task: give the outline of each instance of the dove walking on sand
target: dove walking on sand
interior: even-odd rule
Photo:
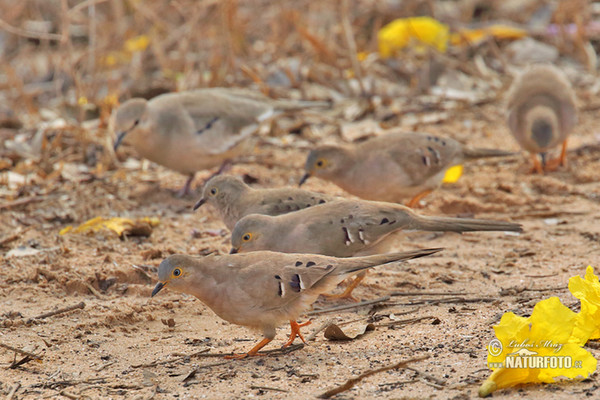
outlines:
[[[329,291],[348,276],[360,271],[380,265],[422,257],[435,253],[442,249],[426,249],[406,252],[345,259],[307,254],[288,254],[268,252],[256,252],[247,254],[225,255],[215,255],[203,257],[194,257],[183,255],[174,255],[167,258],[160,264],[158,271],[158,282],[152,293],[153,297],[164,287],[195,296],[223,319],[230,322],[262,331],[264,339],[246,353],[234,356],[230,358],[242,358],[255,355],[276,336],[276,327],[288,320],[293,328],[290,338],[285,346],[289,346],[298,335],[302,339],[296,319],[323,293]]]
[[[232,253],[266,250],[288,253],[308,253],[339,257],[351,257],[366,252],[394,232],[403,230],[466,232],[473,231],[507,231],[522,232],[522,226],[516,223],[481,219],[442,217],[419,215],[407,207],[393,203],[378,202],[359,200],[338,200],[295,212],[278,216],[259,215],[255,214],[246,216],[239,220],[232,233]],[[358,281],[353,282],[339,298],[352,298],[351,293],[361,280],[360,276]]]
[[[181,194],[188,194],[195,172],[223,165],[249,150],[248,138],[257,128],[261,122],[273,116],[277,110],[290,110],[313,106],[324,106],[323,102],[312,102],[273,100],[247,90],[241,89],[210,88],[177,93],[163,94],[152,99],[134,98],[125,102],[114,112],[111,123],[117,136],[114,146],[115,152],[122,142],[129,142],[142,157],[189,176]]]
[[[296,188],[278,188],[256,189],[247,185],[238,178],[228,175],[219,175],[212,178],[204,185],[202,197],[194,206],[194,211],[206,203],[216,208],[228,229],[232,230],[239,219],[250,214],[258,214],[275,216],[296,211],[336,199],[335,197],[319,193]]]
[[[332,182],[351,194],[369,200],[395,202],[399,203],[408,199],[408,207],[416,206],[420,200],[441,184],[448,169],[470,159],[509,156],[515,153],[490,149],[473,149],[465,147],[455,140],[422,133],[394,131],[356,144],[351,144],[339,146],[329,145],[318,147],[309,153],[305,166],[305,173],[300,182],[300,186],[312,175]]]
[[[577,110],[575,98],[575,94],[569,81],[561,70],[551,65],[533,65],[517,77],[513,83],[507,95],[507,122],[512,134],[523,149],[531,153],[534,172],[542,173],[547,169],[554,169],[560,165],[565,165],[568,135],[577,122]],[[561,154],[557,160],[547,163],[547,152],[562,144]],[[537,154],[541,155],[542,163],[537,158]]]

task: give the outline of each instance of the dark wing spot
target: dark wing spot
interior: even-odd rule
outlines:
[[[323,204],[327,202],[326,201],[322,199],[320,201],[319,199],[319,204]]]
[[[340,221],[341,224],[342,222],[342,224],[346,221],[342,218]]]
[[[293,291],[300,292],[301,290],[300,277],[298,274],[294,274],[289,284]]]
[[[430,164],[429,158],[427,156],[423,155],[422,157],[422,161],[425,166],[429,166]]]
[[[275,275],[274,277],[279,280],[282,278],[278,275]]]
[[[311,261],[307,262],[306,266],[307,268],[312,266],[316,265],[316,263]]]
[[[278,295],[281,297],[283,297],[284,291],[283,283],[281,282],[279,282]]]
[[[348,217],[349,219],[353,219],[354,218],[352,214],[351,213]]]
[[[285,207],[287,211],[291,211],[292,210],[292,206],[290,205],[288,205]]]
[[[380,225],[384,224],[389,222],[390,221],[386,218],[383,218],[380,223]]]
[[[389,222],[389,225],[395,224],[397,221],[395,220],[393,220]]]
[[[306,204],[306,208],[310,207],[312,205],[310,204]]]
[[[441,142],[442,146],[446,146],[446,141],[442,140]]]
[[[293,198],[292,197],[288,197],[288,200],[293,201]]]
[[[315,197],[313,196],[310,197],[312,198],[310,199],[315,200]]]
[[[297,261],[295,264],[296,267],[298,267],[302,265],[304,263],[300,261]]]
[[[326,268],[326,270],[329,270],[333,268],[333,265],[327,265]]]
[[[215,117],[207,123],[204,127],[200,129],[195,133],[200,134],[201,134],[211,128],[215,122],[219,120],[219,117]]]

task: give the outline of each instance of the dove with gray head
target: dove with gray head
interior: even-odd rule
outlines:
[[[414,207],[421,198],[440,186],[448,169],[466,160],[490,157],[501,157],[513,155],[515,153],[491,149],[471,149],[450,138],[440,137],[422,133],[394,131],[356,144],[319,146],[310,152],[305,163],[305,173],[300,182],[300,186],[312,175],[334,183],[349,193],[368,200],[394,202],[399,203],[409,199],[407,206]]]
[[[550,170],[566,163],[566,152],[568,135],[577,123],[577,111],[575,95],[571,84],[563,72],[555,66],[541,64],[532,66],[519,75],[514,81],[507,94],[507,122],[513,136],[522,148],[531,153],[534,172],[543,173],[546,169]],[[561,157],[547,164],[547,152],[562,144]],[[542,163],[537,158],[537,154],[541,155]]]
[[[203,257],[194,257],[183,255],[173,255],[163,260],[158,269],[158,282],[152,293],[153,297],[165,287],[173,290],[195,296],[215,312],[221,318],[231,323],[252,328],[262,332],[264,339],[246,353],[231,357],[240,358],[256,355],[260,349],[273,340],[276,334],[276,327],[288,320],[292,326],[292,333],[286,346],[290,345],[298,334],[301,337],[296,320],[321,294],[330,290],[347,277],[360,271],[380,265],[422,257],[435,253],[442,249],[428,249],[397,253],[345,259],[309,254],[287,254],[264,251],[245,254],[227,255],[214,255]]]
[[[138,98],[130,99],[118,107],[111,118],[111,125],[117,137],[114,146],[115,152],[124,141],[130,143],[142,157],[173,170],[189,176],[181,194],[188,194],[194,175],[198,171],[208,169],[221,165],[249,151],[248,139],[261,122],[273,116],[277,110],[302,108],[315,104],[320,107],[321,103],[282,101],[272,100],[258,94],[251,95],[249,90],[238,89],[212,88],[164,94],[149,100]]]
[[[194,211],[205,203],[216,208],[228,229],[232,230],[238,220],[249,214],[258,214],[275,216],[292,212],[334,200],[336,197],[297,188],[252,188],[237,178],[229,175],[218,175],[207,181],[203,189],[202,198],[194,205]]]

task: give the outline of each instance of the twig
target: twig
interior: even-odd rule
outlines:
[[[26,356],[27,356],[33,359],[41,360],[43,358],[42,357],[26,351],[16,348],[13,347],[0,342],[0,347],[2,347],[20,354]]]
[[[45,197],[39,196],[32,196],[28,197],[1,204],[0,205],[0,210],[11,208],[28,204],[34,202],[39,202],[45,200]],[[0,27],[2,27],[1,23]]]
[[[270,391],[274,391],[287,393],[290,391],[286,390],[277,388],[262,386],[251,385],[250,388],[250,389],[254,389]]]
[[[58,393],[61,394],[59,395],[66,397],[70,399],[76,400],[80,399],[80,396],[72,394],[66,391],[66,389],[64,389]]]
[[[312,316],[331,312],[335,312],[339,311],[363,307],[365,306],[379,303],[384,302],[390,299],[390,296],[385,296],[380,298],[376,299],[348,305],[340,306],[329,308],[324,309],[316,310],[306,313],[307,316]]]
[[[388,295],[392,297],[401,296],[427,296],[431,295],[432,296],[437,295],[441,296],[464,295],[468,295],[471,293],[463,292],[422,292],[417,291],[413,292],[393,292]]]
[[[326,321],[321,325],[313,332],[308,336],[306,337],[306,341],[309,342],[315,340],[316,336],[322,331],[327,328],[327,327],[333,323],[333,319],[329,319]]]
[[[62,37],[57,34],[40,32],[30,31],[15,27],[0,19],[0,27],[8,32],[13,34],[19,36],[35,39],[47,40],[60,41]]]
[[[7,394],[6,400],[12,400],[19,388],[20,388],[21,385],[18,381],[12,388],[8,395]]]
[[[354,73],[360,87],[362,96],[366,94],[365,86],[363,82],[362,70],[361,69],[357,54],[357,48],[349,16],[349,9],[350,5],[348,0],[343,0],[341,4],[341,10],[342,28],[344,33],[344,37],[348,51],[348,56],[350,59]]]
[[[378,373],[384,372],[389,370],[403,368],[407,366],[408,364],[424,360],[430,358],[429,354],[423,356],[417,357],[402,361],[390,366],[384,367],[377,369],[368,371],[362,374],[355,378],[350,379],[344,384],[328,391],[318,396],[318,398],[326,399],[350,389],[359,382],[365,378]]]
[[[145,364],[132,365],[131,367],[134,368],[147,368],[154,367],[159,365],[163,365],[172,363],[177,362],[186,358],[187,357],[194,357],[198,356],[203,357],[201,356],[207,357],[206,353],[210,350],[208,349],[204,349],[200,351],[189,355],[180,356],[170,360],[162,361],[155,361],[151,363]]]
[[[35,317],[30,318],[27,322],[28,323],[32,322],[33,320],[42,319],[61,314],[78,309],[84,309],[86,305],[85,304],[84,302],[80,302],[80,303],[53,311],[45,313]]]
[[[431,319],[435,320],[439,318],[432,316],[422,316],[424,317],[420,317],[402,320],[398,320],[380,324],[375,325],[377,326],[381,326],[382,327],[402,324],[402,325],[415,323],[426,319]]]

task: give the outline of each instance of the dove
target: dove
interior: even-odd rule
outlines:
[[[364,199],[399,203],[406,200],[409,207],[415,206],[422,198],[441,185],[446,172],[450,167],[461,164],[464,160],[481,158],[511,156],[515,153],[491,149],[472,149],[465,147],[455,140],[416,132],[403,132],[395,130],[357,144],[319,146],[310,152],[305,163],[305,174],[300,181],[300,186],[312,175],[334,183],[349,193]]]
[[[249,150],[250,145],[248,139],[262,121],[272,117],[278,109],[295,109],[312,106],[323,106],[320,102],[299,102],[280,100],[273,100],[247,90],[239,89],[211,88],[175,93],[163,94],[152,99],[134,98],[123,103],[111,116],[111,125],[117,136],[114,145],[115,152],[122,142],[129,142],[142,157],[188,176],[188,179],[180,194],[188,194],[195,172],[222,165],[219,173],[228,162]]]
[[[153,297],[165,287],[173,290],[195,296],[217,314],[221,318],[231,323],[244,326],[262,331],[264,338],[247,353],[234,355],[229,358],[242,358],[257,355],[258,351],[274,339],[277,326],[288,320],[293,328],[289,339],[285,346],[289,346],[297,335],[302,339],[296,319],[323,293],[334,287],[348,276],[375,266],[427,256],[443,249],[425,249],[406,252],[353,258],[339,258],[308,254],[288,254],[265,251],[231,255],[213,255],[202,257],[193,257],[185,255],[171,255],[160,263],[158,270],[158,281],[152,293]]]
[[[308,253],[339,257],[352,257],[373,248],[390,234],[400,230],[442,231],[458,232],[479,231],[507,231],[522,232],[521,224],[509,222],[479,219],[423,216],[416,213],[409,208],[400,204],[359,200],[337,200],[295,212],[277,216],[271,216],[254,214],[245,216],[237,222],[232,233],[232,253],[266,250],[288,253]],[[351,293],[363,278],[364,273],[348,287],[343,294],[334,297],[352,298]]]
[[[512,84],[507,94],[507,122],[512,134],[520,146],[525,150],[531,153],[533,164],[533,171],[540,173],[566,164],[566,152],[568,135],[577,122],[577,110],[575,94],[569,81],[561,70],[551,65],[539,64],[532,66],[519,75]],[[546,163],[547,152],[562,144],[562,148],[559,159]],[[538,161],[537,154],[540,154],[542,162]]]
[[[295,211],[337,199],[332,196],[296,188],[255,189],[247,185],[239,179],[230,175],[217,175],[205,183],[201,199],[194,206],[194,211],[206,203],[216,208],[228,229],[233,230],[236,222],[243,217],[249,214],[259,214],[275,216]]]

